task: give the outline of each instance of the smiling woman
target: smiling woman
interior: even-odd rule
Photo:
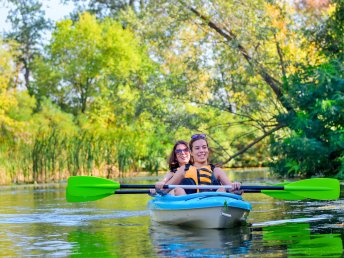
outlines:
[[[234,191],[240,189],[240,183],[236,182],[231,183],[227,176],[223,170],[209,163],[209,149],[207,140],[205,134],[196,134],[191,136],[191,140],[189,144],[190,149],[193,162],[193,166],[181,166],[176,173],[167,183],[170,184],[178,184],[180,183],[184,185],[190,184],[203,185],[231,185]],[[177,188],[175,191],[175,195],[183,195],[197,192],[201,191],[198,189],[193,189],[185,190],[181,188]],[[223,187],[216,190],[222,193],[226,191]]]
[[[190,163],[190,161],[193,162],[190,159],[190,153],[188,143],[182,140],[180,140],[175,143],[168,160],[170,170],[165,176],[162,181],[160,181],[155,184],[155,188],[158,189],[162,189],[165,184],[173,177],[179,167],[184,166]],[[174,190],[173,190],[169,193],[173,195],[174,195]],[[154,191],[151,192],[154,193]]]

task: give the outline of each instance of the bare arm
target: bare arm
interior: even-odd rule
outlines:
[[[234,182],[232,183],[229,179],[226,174],[221,168],[217,167],[214,170],[214,174],[216,178],[220,181],[222,185],[232,185],[234,191],[240,189],[241,184],[238,182]]]
[[[170,171],[168,172],[167,172],[163,179],[160,181],[156,183],[155,184],[155,188],[158,189],[162,189],[163,185],[165,185],[174,175],[174,173]]]
[[[178,168],[178,169],[174,174],[172,178],[165,183],[168,184],[175,185],[180,184],[180,182],[184,179],[185,173],[185,165]]]

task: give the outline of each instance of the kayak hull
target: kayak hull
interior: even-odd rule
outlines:
[[[203,192],[199,193],[180,196],[174,196],[168,195],[156,197],[148,203],[151,217],[153,221],[166,224],[199,228],[229,228],[234,227],[246,221],[248,215],[251,209],[251,205],[249,203],[242,200],[241,196],[229,193],[211,192]]]

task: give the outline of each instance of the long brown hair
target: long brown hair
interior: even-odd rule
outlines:
[[[179,166],[179,165],[175,151],[177,146],[177,145],[181,144],[186,146],[185,147],[189,150],[190,149],[188,144],[187,142],[183,140],[178,140],[174,145],[171,153],[169,157],[168,162],[170,170],[171,171],[175,171]],[[191,161],[190,159],[189,164]]]

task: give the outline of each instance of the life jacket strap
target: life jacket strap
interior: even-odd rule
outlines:
[[[185,172],[188,171],[191,165],[190,163],[189,163],[185,165],[185,169],[184,170]]]

